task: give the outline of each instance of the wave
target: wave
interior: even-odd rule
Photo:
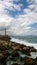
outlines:
[[[10,40],[18,43],[23,44],[27,46],[31,46],[32,47],[33,46],[36,50],[37,48],[37,44],[35,43],[30,43],[24,40],[22,40],[17,38],[13,38]]]

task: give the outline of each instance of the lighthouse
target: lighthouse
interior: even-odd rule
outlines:
[[[5,30],[5,37],[6,35],[7,31],[6,33],[6,27]]]

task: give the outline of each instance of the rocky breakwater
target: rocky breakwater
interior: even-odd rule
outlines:
[[[30,57],[32,55],[29,53],[33,52],[37,52],[37,51],[34,47],[30,47],[19,43],[9,41],[8,43],[8,41],[4,41],[0,40],[0,65],[7,65],[7,62],[12,62],[8,65],[37,65],[37,58],[34,59]]]
[[[9,55],[8,51],[7,51],[9,48],[9,46],[7,42],[2,40],[0,40],[0,65],[6,65],[6,60]]]

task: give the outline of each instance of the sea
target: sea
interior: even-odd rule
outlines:
[[[34,47],[37,51],[37,36],[12,36],[11,41],[16,42],[18,45],[18,43],[23,44],[27,46]],[[31,56],[32,58],[36,58],[37,56],[37,52],[31,52]],[[24,56],[24,55],[23,54],[23,56]]]
[[[32,47],[33,46],[36,50],[37,48],[37,36],[11,36],[11,41],[18,43],[16,44],[20,43],[18,44],[23,44],[27,46],[31,46]],[[18,52],[21,57],[26,57],[24,56],[29,57],[35,59],[37,56],[37,52],[33,52],[29,53],[32,55],[30,56],[26,55],[21,53],[21,52],[18,51]],[[14,63],[18,63],[22,65],[24,64],[20,62],[19,62],[17,58],[17,61],[11,61],[8,56],[9,61],[8,59],[7,61],[7,65],[12,65]],[[10,50],[9,49],[9,51],[10,51]],[[19,59],[20,61],[20,58]]]
[[[22,44],[29,46],[33,47],[32,46],[36,49],[37,49],[37,36],[12,36],[11,38],[11,42],[12,41]]]

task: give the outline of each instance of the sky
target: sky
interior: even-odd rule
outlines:
[[[12,35],[16,35],[14,36],[20,35],[20,36],[24,35],[22,36],[27,35],[37,35],[37,0],[0,0],[0,34],[4,34],[4,30],[2,33],[2,29],[3,31],[5,27],[7,30],[7,34]]]

